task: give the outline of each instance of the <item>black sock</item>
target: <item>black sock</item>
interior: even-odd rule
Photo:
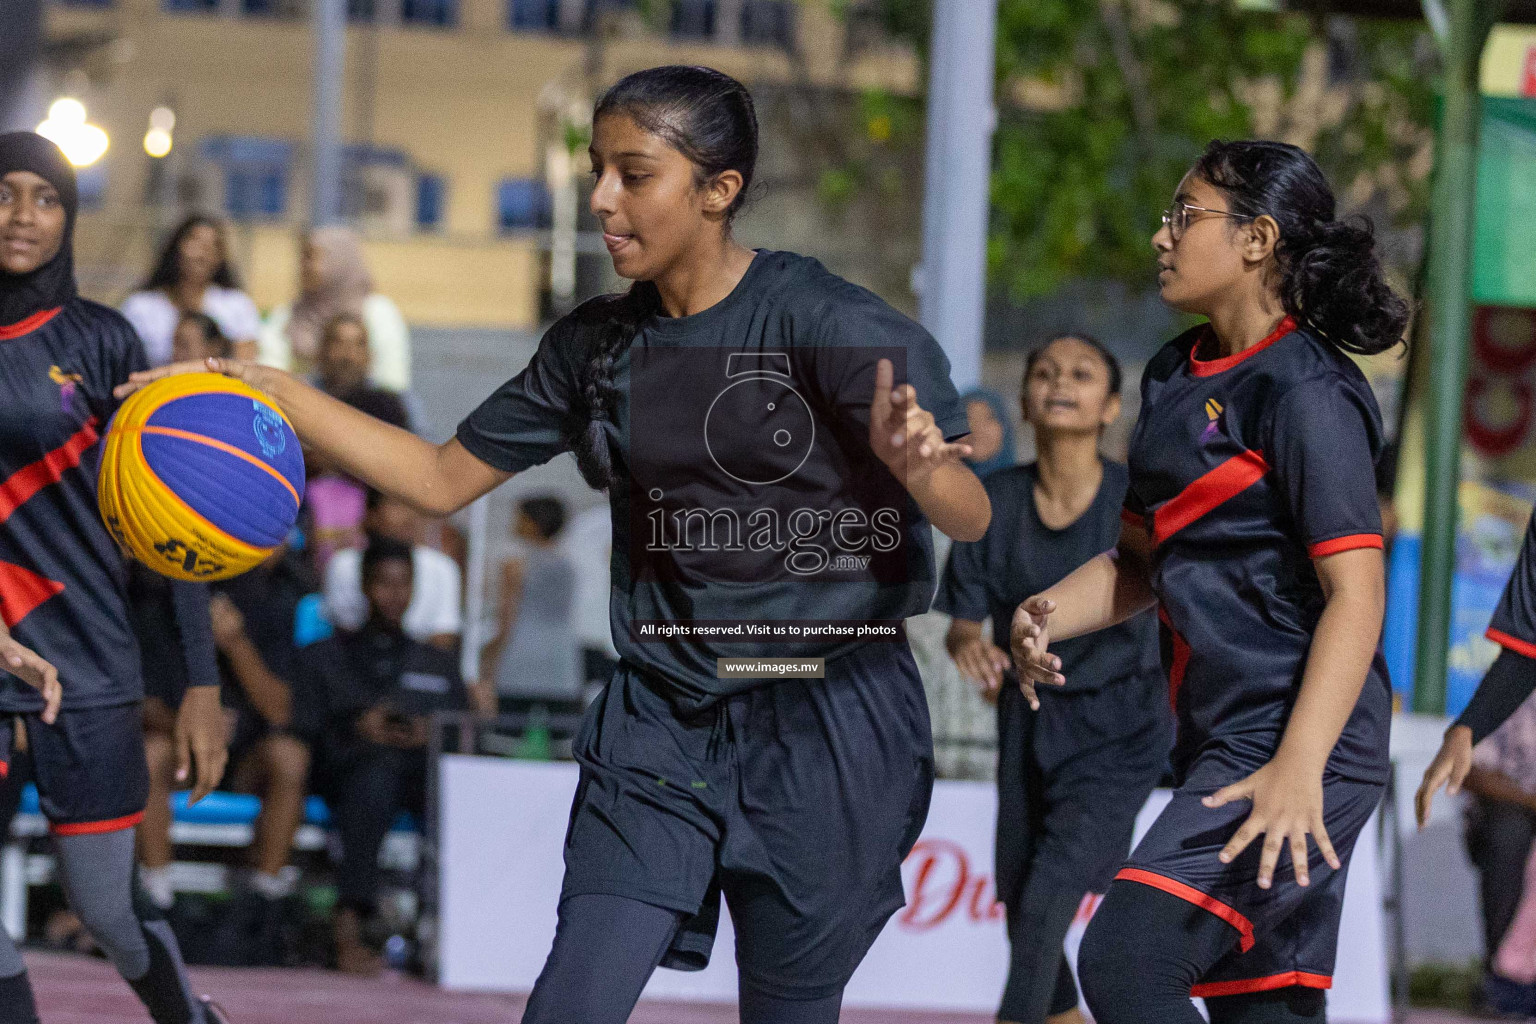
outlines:
[[[40,1024],[27,973],[24,971],[19,974],[6,978],[0,978],[0,1024]]]
[[[184,968],[171,950],[169,925],[162,920],[145,922],[141,925],[150,954],[150,966],[144,977],[128,982],[156,1024],[204,1024],[205,1017],[201,1008],[190,992]]]

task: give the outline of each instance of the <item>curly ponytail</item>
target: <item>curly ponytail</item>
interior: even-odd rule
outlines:
[[[1286,312],[1342,350],[1360,354],[1376,354],[1400,344],[1409,319],[1409,305],[1387,285],[1370,220],[1362,216],[1340,220],[1335,217],[1336,198],[1318,165],[1303,150],[1287,144],[1267,141],[1212,141],[1194,167],[1194,173],[1225,193],[1233,213],[1252,218],[1268,214],[1281,228],[1276,258],[1281,276],[1280,295]]]

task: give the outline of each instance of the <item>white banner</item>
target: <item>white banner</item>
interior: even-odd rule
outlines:
[[[577,767],[451,755],[443,757],[440,773],[440,981],[445,988],[496,991],[527,991],[532,987],[552,943],[563,866],[561,850],[577,778]],[[1006,977],[1008,954],[1002,911],[993,894],[992,833],[997,804],[993,785],[973,782],[938,782],[924,832],[904,867],[908,905],[893,917],[848,986],[844,1005],[994,1012]],[[1382,1024],[1390,1020],[1375,818],[1358,841],[1352,860],[1328,1016],[1334,1021]],[[645,997],[732,1003],[736,993],[733,932],[724,911],[709,967],[703,972],[656,971]],[[1167,792],[1154,793],[1138,819],[1138,838],[1167,801]],[[1067,941],[1072,957],[1094,901],[1088,900]]]

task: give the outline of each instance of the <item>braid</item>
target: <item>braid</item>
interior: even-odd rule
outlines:
[[[579,374],[580,398],[583,407],[576,418],[568,442],[584,480],[595,489],[604,490],[615,481],[611,450],[604,424],[614,422],[618,395],[615,379],[616,366],[647,318],[660,308],[659,297],[653,285],[644,281],[633,284],[627,293],[607,297],[592,303],[592,313],[603,325]]]

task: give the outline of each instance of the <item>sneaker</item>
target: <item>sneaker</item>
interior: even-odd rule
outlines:
[[[211,997],[205,995],[199,997],[199,1004],[203,1009],[205,1024],[232,1024],[231,1019],[221,1006],[214,1002]]]

